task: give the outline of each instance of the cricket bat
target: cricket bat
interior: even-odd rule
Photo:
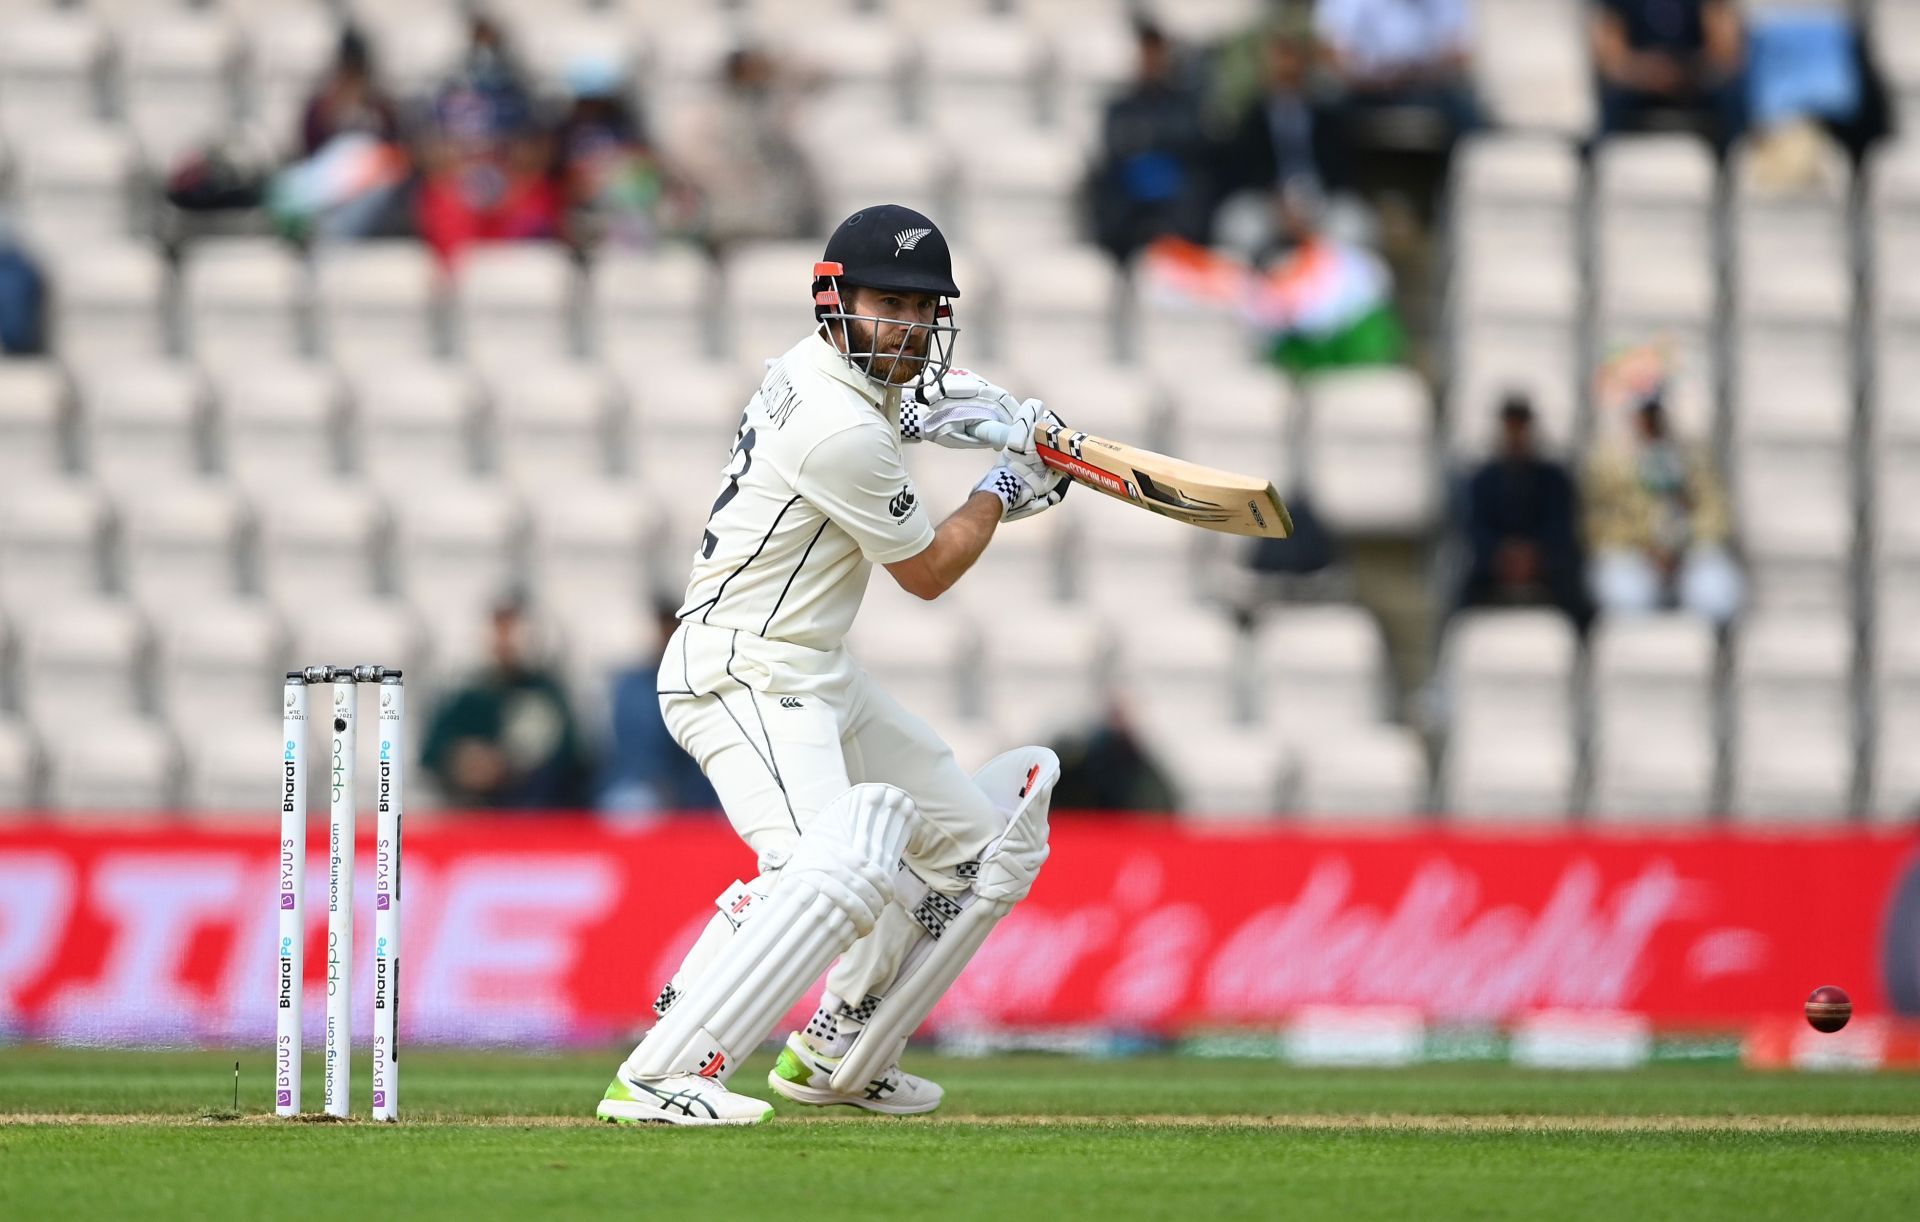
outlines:
[[[1176,520],[1215,531],[1255,537],[1286,538],[1294,530],[1289,512],[1269,479],[1220,470],[1054,424],[1036,425],[1034,440],[1042,460],[1051,469],[1107,495]]]

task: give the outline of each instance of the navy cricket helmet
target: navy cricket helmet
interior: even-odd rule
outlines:
[[[924,384],[942,377],[951,367],[954,341],[958,334],[949,300],[961,292],[953,279],[951,253],[946,239],[934,222],[915,210],[891,203],[862,209],[844,220],[829,238],[822,259],[814,265],[814,315],[856,368],[882,386]],[[939,298],[932,324],[848,312],[846,292],[855,287],[932,294]],[[898,343],[878,351],[878,327],[887,325],[905,328]],[[869,343],[857,346],[851,322],[867,323]],[[911,371],[915,375],[901,382],[894,377]]]

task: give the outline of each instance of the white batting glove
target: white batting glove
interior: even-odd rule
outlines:
[[[932,385],[917,387],[902,403],[902,437],[904,441],[928,441],[952,448],[1001,448],[975,435],[974,429],[983,424],[1013,422],[1022,404],[1010,392],[967,370],[954,369]]]
[[[975,487],[974,491],[988,491],[999,497],[1003,503],[1002,521],[1015,521],[1044,511],[1063,500],[1071,481],[1047,468],[1036,458],[1010,454],[991,469]]]

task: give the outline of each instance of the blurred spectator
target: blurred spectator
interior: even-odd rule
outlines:
[[[796,86],[764,52],[744,47],[727,56],[722,96],[693,113],[684,129],[674,132],[672,164],[700,195],[703,231],[712,247],[722,251],[744,241],[809,237],[819,231],[821,202],[810,164],[793,135],[791,99]]]
[[[649,663],[620,671],[612,679],[612,740],[598,803],[602,810],[621,812],[715,810],[720,802],[694,758],[679,746],[668,731],[660,709],[657,676],[661,655],[658,651]],[[657,605],[654,616],[662,650],[679,623],[673,602]]]
[[[1223,148],[1219,176],[1224,190],[1254,189],[1267,193],[1302,181],[1317,186],[1325,183],[1327,152],[1324,146],[1331,134],[1328,118],[1311,94],[1310,78],[1313,50],[1310,40],[1289,32],[1270,33],[1262,42],[1261,90],[1248,106],[1236,129]]]
[[[446,695],[429,724],[421,760],[450,802],[476,808],[555,809],[582,805],[586,798],[587,766],[574,716],[558,676],[531,656],[528,619],[517,600],[496,606],[491,621],[491,661],[486,667]]]
[[[1344,90],[1341,145],[1356,150],[1376,148],[1395,153],[1409,141],[1407,136],[1388,132],[1382,120],[1411,114],[1426,117],[1432,134],[1418,136],[1418,142],[1449,150],[1458,136],[1480,125],[1479,112],[1469,78],[1471,34],[1468,0],[1315,0],[1315,28]]]
[[[349,239],[405,231],[403,191],[412,174],[411,162],[399,143],[400,133],[395,104],[377,84],[369,48],[361,34],[349,29],[342,36],[334,63],[303,111],[300,136],[302,159],[280,171],[268,185],[265,202],[273,221],[284,232],[300,238]]]
[[[1798,140],[1797,129],[1816,123],[1844,146],[1856,161],[1891,129],[1890,107],[1885,84],[1867,56],[1855,17],[1842,11],[1764,10],[1751,16],[1748,36],[1750,125],[1770,137],[1781,133]]]
[[[1327,224],[1324,198],[1306,181],[1296,181],[1274,201],[1286,246],[1282,254],[1254,284],[1245,314],[1266,339],[1274,363],[1294,374],[1397,363],[1404,350],[1404,332],[1392,302],[1393,276],[1385,261],[1373,251],[1333,232]]]
[[[1109,703],[1100,722],[1082,734],[1071,736],[1053,745],[1061,760],[1062,772],[1052,795],[1055,810],[1100,811],[1134,810],[1168,812],[1176,807],[1175,793],[1167,777],[1138,740],[1120,704]]]
[[[1663,114],[1703,129],[1724,153],[1746,126],[1745,33],[1736,0],[1597,0],[1589,29],[1598,79],[1601,135],[1655,126]]]
[[[1466,489],[1462,532],[1470,554],[1457,605],[1554,605],[1563,610],[1583,632],[1591,617],[1578,536],[1579,498],[1573,479],[1562,465],[1539,456],[1536,446],[1535,413],[1527,397],[1514,394],[1500,407],[1500,452],[1470,476]]]
[[[38,265],[4,227],[0,227],[0,357],[36,355],[44,351],[46,292],[45,278]]]
[[[1091,206],[1096,240],[1122,261],[1157,237],[1176,236],[1195,242],[1207,241],[1213,194],[1208,166],[1213,154],[1204,128],[1200,93],[1177,78],[1174,47],[1159,27],[1144,19],[1135,23],[1139,60],[1135,82],[1107,106],[1102,129],[1102,146],[1091,180]]]
[[[442,92],[470,91],[483,97],[500,113],[526,114],[532,107],[532,92],[526,82],[526,76],[500,25],[483,11],[475,10],[469,18],[467,46],[457,67],[442,87]]]
[[[335,59],[304,109],[301,124],[301,150],[304,157],[312,157],[337,137],[349,132],[362,133],[387,144],[397,142],[400,134],[396,108],[392,100],[376,82],[368,43],[359,32],[350,28],[342,33]]]
[[[1591,585],[1601,611],[1642,612],[1677,606],[1724,626],[1738,612],[1744,583],[1729,551],[1731,531],[1727,506],[1718,476],[1704,450],[1673,437],[1663,400],[1657,395],[1646,400],[1635,413],[1633,437],[1624,445],[1603,446],[1591,460],[1585,482],[1588,543],[1593,553]]]
[[[567,74],[572,101],[555,135],[556,168],[570,211],[569,235],[579,244],[603,240],[629,246],[648,245],[687,226],[689,205],[686,191],[675,187],[651,148],[641,118],[626,97],[627,83],[617,61],[601,56],[587,56],[570,65]]]
[[[532,114],[508,94],[490,95],[461,84],[443,93],[436,107],[437,128],[414,205],[418,233],[449,263],[473,242],[557,238],[561,232],[562,193],[551,176],[550,139],[533,123]]]

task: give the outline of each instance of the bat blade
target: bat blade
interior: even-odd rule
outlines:
[[[1294,529],[1288,510],[1269,480],[1213,468],[1057,425],[1043,424],[1034,432],[1038,454],[1046,465],[1079,483],[1136,506],[1205,529],[1251,537],[1286,538]]]

